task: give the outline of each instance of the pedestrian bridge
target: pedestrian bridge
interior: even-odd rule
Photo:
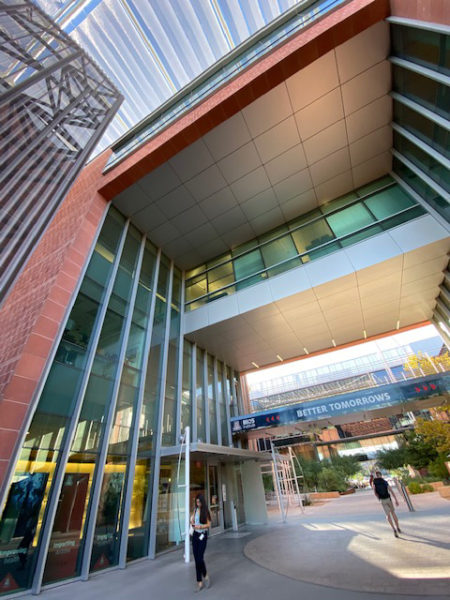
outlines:
[[[399,413],[405,411],[418,410],[440,405],[449,400],[450,396],[450,374],[444,372],[409,379],[405,381],[395,382],[367,387],[355,391],[295,402],[295,394],[289,404],[266,410],[258,411],[252,413],[231,418],[232,433],[239,433],[247,431],[284,425],[305,423],[312,424],[337,424],[352,420],[362,420]],[[305,388],[298,391],[301,398],[305,396]]]

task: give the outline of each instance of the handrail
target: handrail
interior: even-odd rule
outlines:
[[[306,222],[296,226],[286,231],[257,244],[253,247],[243,251],[229,258],[215,264],[186,279],[186,283],[214,269],[224,265],[234,260],[254,251],[256,249],[278,240],[318,221],[319,220],[333,215],[352,206],[357,203],[366,199],[381,191],[388,189],[396,185],[396,183],[393,179],[393,181],[383,185],[375,191],[369,192],[350,201],[345,205],[332,210],[326,213],[322,213],[319,215]],[[297,218],[308,215],[308,212],[304,215],[300,215]],[[312,210],[319,210],[325,205]],[[289,226],[289,222],[285,225]],[[295,221],[296,217],[292,220]]]
[[[372,227],[383,223],[392,218],[400,215],[417,208],[417,204],[396,212],[383,219],[377,220],[361,228],[356,231],[330,240],[301,253],[298,253],[270,266],[250,274],[242,278],[235,280],[231,283],[225,285],[217,290],[207,293],[185,303],[185,308],[194,303],[202,300],[245,281],[259,275],[261,275],[286,263],[297,258],[300,258],[311,253],[324,248],[334,243],[340,243],[344,240],[352,236],[368,229]],[[226,261],[223,265],[233,262],[239,256],[236,256]],[[257,246],[250,251],[253,251],[261,247]],[[202,275],[205,272],[202,272],[192,278]],[[288,235],[292,232],[286,232],[285,235]],[[221,265],[215,265],[214,268]],[[310,225],[309,221],[306,225]],[[186,280],[186,283],[191,280]]]

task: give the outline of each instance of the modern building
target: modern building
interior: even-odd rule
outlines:
[[[2,137],[0,183],[2,198],[0,280],[0,303],[4,299],[11,285],[64,198],[67,192],[122,102],[122,96],[106,76],[78,45],[29,0],[0,2],[1,58],[0,97]]]
[[[0,523],[0,590],[7,593],[76,578],[87,579],[91,572],[157,554],[179,544],[184,534],[182,500],[184,476],[181,437],[188,425],[191,430],[190,491],[204,491],[212,508],[213,532],[246,523],[264,523],[266,514],[258,453],[232,437],[231,420],[243,414],[240,374],[250,369],[352,343],[431,320],[448,336],[448,159],[449,21],[445,3],[410,0],[315,1],[271,24],[85,166],[7,296],[1,311],[2,359],[0,418],[0,472],[3,513]]]

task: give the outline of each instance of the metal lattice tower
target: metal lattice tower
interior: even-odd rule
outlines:
[[[0,0],[0,138],[1,142],[0,195],[1,220],[0,239],[0,301],[4,299],[8,290],[107,126],[122,102],[122,97],[104,74],[79,46],[29,0]]]

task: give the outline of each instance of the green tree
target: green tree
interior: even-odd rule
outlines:
[[[353,456],[341,456],[337,455],[331,458],[331,465],[342,473],[346,480],[355,476],[359,472],[360,472],[362,467],[360,462],[357,457]]]
[[[438,420],[427,421],[421,418],[417,419],[417,425],[415,429],[417,435],[422,437],[423,441],[436,450],[440,454],[448,455],[450,452],[450,423]]]
[[[435,477],[439,479],[449,479],[449,473],[445,463],[447,459],[443,454],[439,454],[437,458],[428,465],[428,469],[430,474]]]
[[[318,478],[320,473],[322,469],[322,465],[320,461],[314,460],[309,460],[302,457],[298,457],[299,462],[301,466],[303,472],[304,482],[305,487],[309,490],[317,489],[318,483]],[[301,475],[301,474],[298,469],[298,474]]]
[[[400,448],[394,449],[387,449],[378,451],[376,458],[377,462],[381,468],[388,470],[388,471],[400,468],[408,464],[409,460],[408,454],[406,446],[401,446]]]
[[[405,432],[405,436],[407,443],[406,453],[407,463],[418,469],[426,468],[432,462],[438,458],[438,453],[436,449],[432,444],[425,440],[424,436],[415,431]]]

